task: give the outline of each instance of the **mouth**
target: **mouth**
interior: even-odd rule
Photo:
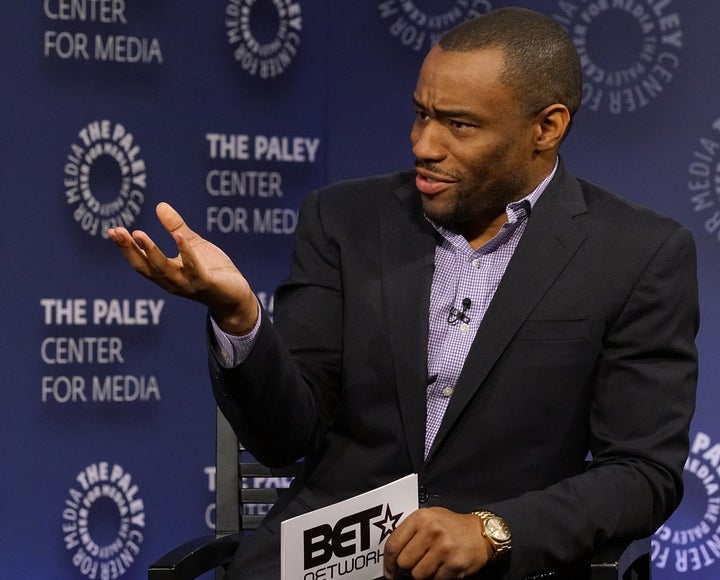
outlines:
[[[428,195],[435,195],[439,193],[455,182],[455,180],[446,176],[442,175],[420,168],[416,168],[416,186],[421,193]]]

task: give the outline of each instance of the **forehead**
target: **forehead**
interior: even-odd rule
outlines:
[[[420,70],[414,97],[424,103],[442,107],[447,106],[481,104],[481,101],[492,100],[496,106],[498,100],[510,104],[515,100],[509,86],[500,79],[504,66],[504,55],[500,48],[491,48],[465,52],[453,51],[445,51],[436,45],[428,54]]]

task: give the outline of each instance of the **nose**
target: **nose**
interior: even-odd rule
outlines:
[[[445,156],[445,149],[442,142],[442,138],[441,134],[442,128],[437,121],[418,118],[414,123],[411,132],[412,151],[416,159],[426,161],[441,161]]]

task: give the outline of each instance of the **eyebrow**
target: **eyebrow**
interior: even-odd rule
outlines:
[[[458,118],[478,119],[478,115],[464,109],[445,109],[436,107],[433,110],[438,117],[447,118]],[[415,107],[424,110],[429,109],[415,97],[413,96],[412,100]]]

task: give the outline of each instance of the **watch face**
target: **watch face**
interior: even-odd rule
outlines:
[[[507,541],[510,537],[509,530],[502,520],[496,517],[489,517],[485,523],[485,529],[487,534],[496,541]]]

